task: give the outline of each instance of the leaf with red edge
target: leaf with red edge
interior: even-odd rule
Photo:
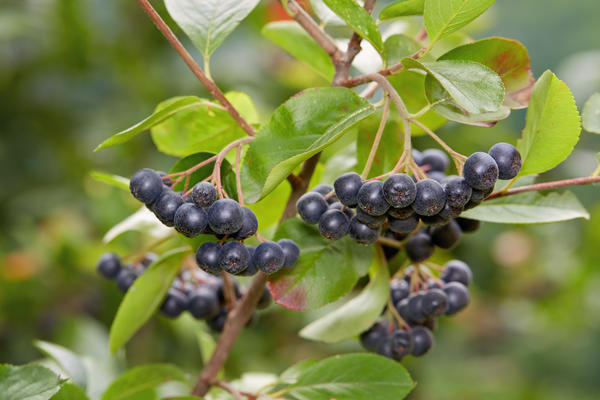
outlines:
[[[269,287],[275,301],[286,308],[297,310],[315,309],[334,301],[350,292],[359,278],[367,274],[371,262],[372,254],[371,247],[358,244],[348,237],[335,241],[327,240],[320,235],[316,227],[307,224],[295,218],[286,221],[280,225],[275,235],[275,240],[286,238],[294,240],[301,249],[301,256],[293,267],[284,269],[269,277]]]

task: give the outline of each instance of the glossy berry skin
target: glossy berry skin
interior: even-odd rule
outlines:
[[[253,262],[253,255],[255,251],[255,247],[251,246],[246,246],[247,252],[248,250],[249,259],[247,268],[241,272],[236,275],[243,276],[251,276],[255,275],[258,271],[258,270]]]
[[[212,242],[207,242],[202,244],[199,248],[196,253],[196,261],[199,267],[207,273],[215,275],[219,275],[221,271],[221,268],[219,264],[219,256],[221,248],[220,244]]]
[[[452,260],[444,265],[444,268],[439,278],[446,283],[457,282],[461,283],[466,286],[470,284],[472,280],[472,272],[468,265],[462,261],[458,260]]]
[[[135,198],[145,204],[151,204],[161,195],[164,186],[161,177],[157,172],[150,169],[145,168],[138,171],[130,178],[130,191]]]
[[[506,180],[512,179],[517,176],[521,169],[522,163],[521,156],[518,150],[511,144],[501,142],[496,144],[490,149],[488,153],[495,161],[498,167],[499,175],[499,179]]]
[[[323,196],[318,193],[314,192],[308,192],[301,196],[296,205],[298,212],[300,216],[306,223],[311,224],[316,224],[319,220],[322,215],[328,210],[328,205]]]
[[[395,307],[398,313],[404,321],[410,324],[414,324],[415,322],[411,320],[409,313],[409,308],[408,306],[409,302],[409,298],[406,298],[399,301],[399,302],[395,304]]]
[[[269,290],[267,287],[265,287],[261,296],[257,304],[257,309],[264,309],[271,305],[273,301],[273,299]]]
[[[429,317],[438,317],[442,315],[447,311],[448,307],[448,300],[447,296],[444,291],[438,288],[434,288],[426,291],[421,301],[422,309],[424,314]]]
[[[465,162],[463,169],[463,175],[466,181],[472,188],[484,191],[493,188],[498,178],[499,171],[498,170],[498,166],[494,160],[489,154],[481,152],[475,152]]]
[[[350,222],[348,216],[341,211],[337,210],[328,210],[320,218],[318,227],[321,235],[330,240],[336,240],[341,238],[348,233]]]
[[[360,341],[363,347],[368,350],[373,351],[377,351],[382,341],[386,340],[388,336],[387,331],[387,326],[381,322],[377,322],[370,328],[364,332],[360,336]]]
[[[378,354],[384,357],[388,358],[393,359],[394,355],[392,345],[392,343],[389,337],[387,337],[379,343],[379,345],[376,351],[377,353]]]
[[[248,251],[243,243],[234,241],[223,244],[221,248],[218,259],[219,265],[223,270],[231,274],[238,274],[247,268],[250,259]]]
[[[208,223],[210,227],[215,233],[227,235],[235,233],[241,229],[243,224],[243,212],[241,207],[236,201],[229,199],[220,199],[213,203],[208,210]]]
[[[445,315],[453,315],[465,308],[469,304],[470,298],[469,292],[465,285],[461,283],[457,282],[450,282],[444,286],[443,290],[446,294],[448,298],[448,308]]]
[[[207,208],[211,206],[217,199],[217,192],[215,186],[208,182],[199,182],[194,186],[191,194],[191,198],[195,204],[199,207],[203,208]]]
[[[405,219],[399,219],[388,217],[388,222],[390,230],[396,233],[409,233],[415,230],[419,223],[419,219],[415,214]]]
[[[282,239],[277,242],[283,251],[284,255],[284,267],[291,267],[295,264],[298,259],[300,255],[300,250],[297,244],[293,240],[289,239]]]
[[[475,189],[472,190],[471,201],[474,201],[480,203],[493,191],[493,187],[485,190],[481,190]]]
[[[253,262],[257,268],[267,274],[271,274],[276,272],[284,266],[285,258],[284,252],[280,245],[274,242],[268,241],[262,243],[257,247],[253,256]]]
[[[213,317],[219,313],[219,302],[215,289],[206,285],[201,285],[191,293],[188,305],[188,309],[195,319],[208,319]]]
[[[358,206],[368,214],[375,216],[380,216],[385,214],[388,210],[390,206],[386,200],[383,193],[383,183],[380,181],[370,181],[364,183],[360,189],[358,195]]]
[[[255,235],[258,229],[258,221],[256,216],[253,211],[246,207],[242,207],[242,227],[232,236],[238,240],[243,240]]]
[[[421,356],[425,354],[432,348],[434,344],[434,340],[433,333],[427,328],[423,326],[417,326],[412,329],[411,333],[412,339],[412,349],[411,354],[417,357]]]
[[[107,279],[115,279],[121,270],[122,267],[120,259],[117,254],[113,253],[104,253],[101,257],[97,265],[97,272]]]
[[[428,165],[429,167],[428,172],[431,171],[445,172],[448,168],[450,163],[448,156],[442,151],[438,149],[428,149],[423,151],[420,165],[423,166]]]
[[[391,207],[388,211],[387,215],[394,218],[399,219],[405,219],[415,214],[414,209],[410,206],[402,208],[395,208]]]
[[[174,226],[177,231],[188,237],[194,237],[202,233],[206,227],[208,222],[208,217],[205,211],[192,203],[184,203],[176,210],[174,217]]]
[[[367,225],[373,229],[377,229],[381,227],[384,223],[386,219],[385,215],[378,216],[374,216],[367,213],[360,208],[356,208],[356,216],[359,221]]]
[[[416,186],[412,178],[405,174],[393,174],[383,183],[383,195],[390,206],[396,208],[402,208],[410,206],[416,198]]]
[[[349,232],[350,237],[357,242],[363,244],[371,244],[375,242],[379,238],[380,229],[373,229],[359,221],[356,216],[351,219],[350,223]]]
[[[174,226],[174,219],[177,209],[185,202],[180,195],[169,190],[164,190],[160,196],[155,202],[152,206],[152,210],[159,220],[165,225],[170,227]]]
[[[432,216],[440,212],[444,207],[446,200],[446,195],[444,190],[439,183],[431,179],[424,179],[416,183],[417,192],[415,200],[412,205],[413,210],[419,215],[428,216]]]
[[[115,279],[117,288],[123,293],[127,292],[137,278],[137,274],[131,270],[123,268],[119,273]]]
[[[180,292],[174,290],[169,292],[163,303],[160,308],[162,313],[166,316],[170,318],[175,318],[179,316],[183,311],[187,309],[188,305],[188,300],[186,296]]]
[[[462,212],[465,211],[463,207],[456,208],[446,204],[442,210],[436,215],[440,216],[443,219],[447,221],[459,217]]]
[[[430,233],[432,243],[437,246],[443,249],[450,249],[455,246],[458,242],[462,233],[460,227],[455,221],[451,221],[444,225],[431,228]]]
[[[472,188],[467,184],[466,180],[462,177],[449,177],[445,179],[442,185],[446,194],[446,204],[452,207],[459,208],[464,207],[468,202],[471,198],[472,192]]]
[[[465,218],[457,218],[456,221],[459,225],[460,226],[463,233],[470,233],[474,232],[478,230],[481,224],[482,223],[478,220],[474,220]]]
[[[397,361],[401,361],[403,357],[411,353],[412,347],[412,337],[410,333],[404,330],[395,330],[390,336],[389,340],[391,344],[393,359]]]
[[[336,195],[341,203],[350,207],[355,207],[358,203],[358,194],[363,182],[361,176],[354,172],[350,172],[342,175],[334,181],[334,187]]]
[[[408,299],[408,316],[410,320],[415,322],[420,323],[424,322],[427,316],[424,311],[423,304],[424,292],[419,292],[411,295]]]
[[[405,244],[405,248],[408,258],[414,262],[419,262],[424,261],[433,255],[435,249],[433,244],[429,235],[423,232],[418,232],[407,240]]]
[[[405,280],[401,279],[393,279],[390,284],[390,296],[393,304],[396,304],[405,298],[409,297],[410,290],[410,286]]]
[[[339,210],[345,213],[348,217],[348,218],[352,218],[355,214],[353,209],[349,207],[345,206],[341,203],[341,202],[337,201],[330,204],[329,203],[329,207],[330,211],[332,209]]]

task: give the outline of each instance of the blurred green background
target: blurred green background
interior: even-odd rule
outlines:
[[[34,339],[53,341],[85,354],[107,357],[103,340],[122,295],[94,273],[95,263],[105,249],[100,240],[109,228],[137,209],[137,204],[128,194],[90,179],[89,171],[96,169],[128,176],[143,166],[166,170],[175,160],[156,152],[148,135],[142,135],[125,145],[92,154],[93,148],[106,137],[148,116],[158,102],[175,95],[208,95],[133,1],[77,0],[5,0],[0,3],[0,189],[0,362],[22,364],[42,357],[32,345]],[[465,236],[453,254],[471,264],[475,277],[472,305],[457,318],[442,321],[436,333],[437,344],[428,356],[404,363],[418,383],[411,399],[596,399],[600,397],[600,256],[600,200],[597,187],[574,189],[593,216],[591,220],[530,227],[486,225],[475,235]],[[596,0],[561,1],[557,0],[500,0],[475,25],[474,37],[501,35],[522,41],[529,49],[536,78],[549,67],[572,88],[580,107],[593,91],[600,91],[600,3]],[[263,1],[213,57],[213,77],[224,90],[237,89],[251,94],[264,118],[285,99],[303,87],[327,84],[260,36],[262,24],[282,16],[276,2]],[[275,306],[261,314],[258,324],[244,332],[226,368],[233,378],[248,370],[277,373],[298,360],[360,350],[357,340],[331,347],[302,340],[294,334],[323,311],[298,313]],[[174,362],[193,372],[202,366],[194,332],[196,325],[186,318],[173,322],[157,316],[138,334],[117,361],[131,366],[147,362]],[[492,129],[447,126],[439,133],[461,152],[468,154],[502,140],[515,141],[523,124],[524,112],[519,111]],[[596,166],[593,155],[600,150],[600,138],[584,133],[576,152],[547,178],[558,178],[588,175]],[[113,243],[110,248],[123,254],[140,247],[144,238],[132,232]],[[432,142],[418,137],[416,147],[426,148]],[[167,16],[161,1],[154,2],[162,15]]]

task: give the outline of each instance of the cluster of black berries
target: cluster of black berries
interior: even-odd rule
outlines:
[[[161,312],[167,317],[174,318],[179,316],[185,311],[189,311],[195,319],[204,320],[214,331],[221,332],[227,319],[228,305],[226,299],[224,286],[222,278],[211,275],[199,270],[192,272],[188,269],[184,269],[174,281],[160,308]],[[143,273],[146,269],[157,257],[152,254],[147,254],[141,261],[128,265],[122,265],[120,258],[115,253],[106,253],[101,258],[97,266],[97,272],[107,279],[115,280],[118,288],[123,292],[127,292],[137,277]],[[266,287],[256,308],[262,309],[267,307],[273,302],[269,291]],[[243,294],[237,283],[233,281],[234,293],[238,301]]]
[[[465,161],[462,177],[445,175],[450,163],[446,154],[439,150],[429,149],[422,153],[414,151],[413,156],[416,163],[427,171],[428,178],[416,181],[408,175],[400,173],[389,176],[384,182],[377,180],[364,181],[356,172],[345,173],[336,179],[333,186],[320,185],[302,196],[297,203],[298,213],[307,224],[318,224],[321,235],[332,240],[340,239],[347,234],[358,243],[369,244],[376,241],[384,230],[401,236],[414,231],[421,221],[431,227],[428,240],[444,248],[450,248],[458,240],[461,230],[455,219],[465,210],[480,204],[492,191],[497,179],[511,179],[517,175],[521,166],[521,156],[515,147],[506,143],[497,143],[488,153],[476,152]],[[416,234],[412,239],[414,243],[427,241],[423,235]]]
[[[203,234],[215,235],[220,241],[219,243],[211,242],[204,243],[197,251],[196,258],[199,266],[205,271],[215,275],[223,271],[238,275],[253,275],[259,270],[269,274],[275,273],[283,267],[292,267],[301,253],[298,247],[291,239],[283,239],[278,242],[266,241],[255,247],[245,246],[242,241],[256,234],[258,227],[258,220],[253,211],[228,198],[217,199],[217,189],[209,182],[198,182],[193,188],[190,196],[184,198],[181,193],[174,192],[169,186],[170,181],[156,171],[149,169],[142,169],[134,174],[130,181],[130,190],[134,197],[144,203],[165,226],[174,227],[179,232],[188,237],[194,237]]]
[[[399,361],[408,354],[418,357],[427,353],[434,344],[434,337],[432,333],[436,326],[436,318],[445,315],[451,316],[459,312],[468,305],[470,298],[467,287],[472,279],[472,273],[467,264],[458,260],[452,260],[445,265],[439,279],[425,278],[419,268],[408,268],[403,279],[392,279],[390,286],[390,301],[394,306],[395,312],[388,311],[389,318],[376,322],[370,329],[360,335],[360,339],[363,346],[368,350],[376,352],[386,357]]]

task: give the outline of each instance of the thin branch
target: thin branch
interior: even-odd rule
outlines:
[[[389,108],[389,96],[386,96],[384,106],[382,117],[375,137],[366,163],[361,175],[363,178],[367,178],[372,166],[375,156],[377,152],[386,123],[388,118]]]
[[[214,382],[214,386],[215,385],[225,390],[231,394],[235,400],[243,400],[243,397],[241,393],[234,387],[230,384],[224,381],[218,380]]]
[[[212,80],[205,75],[201,67],[195,61],[165,22],[152,6],[148,0],[136,0],[164,36],[190,69],[211,94],[215,98],[220,102],[239,125],[250,136],[254,136],[256,132],[254,128],[248,123],[231,103],[227,99],[223,93]]]
[[[378,73],[374,73],[365,76],[369,77],[369,81],[374,81],[378,83],[389,95],[391,99],[394,103],[401,117],[405,122],[409,117],[409,113],[403,101],[398,93],[395,89],[386,78]]]
[[[507,191],[501,191],[490,194],[485,200],[490,200],[496,198],[504,197],[521,193],[553,189],[570,186],[587,185],[600,182],[600,177],[596,176],[592,176],[588,177],[583,177],[563,180],[541,183],[525,186],[510,189]]]

